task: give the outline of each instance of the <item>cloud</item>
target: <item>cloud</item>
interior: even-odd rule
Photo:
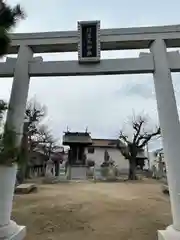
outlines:
[[[121,88],[117,90],[116,94],[120,94],[124,96],[132,98],[133,97],[135,97],[147,99],[154,99],[155,97],[155,95],[153,83],[153,77],[149,75],[145,76],[147,77],[145,79],[144,76],[140,75],[139,77],[135,76],[135,80],[131,81],[124,82],[124,83],[121,87]]]

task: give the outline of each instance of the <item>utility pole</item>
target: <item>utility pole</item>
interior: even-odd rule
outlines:
[[[148,163],[149,171],[150,169],[150,163],[149,150],[148,141],[146,145],[147,157]]]

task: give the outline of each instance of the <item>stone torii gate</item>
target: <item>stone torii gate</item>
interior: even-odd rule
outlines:
[[[156,27],[126,28],[118,29],[104,29],[100,30],[100,22],[80,22],[78,26],[78,31],[54,32],[22,34],[12,34],[12,43],[8,54],[18,54],[17,59],[6,58],[6,62],[0,64],[0,77],[14,77],[10,101],[10,105],[11,109],[8,113],[7,122],[12,125],[17,132],[21,134],[28,92],[30,77],[59,76],[105,75],[116,74],[129,74],[152,73],[154,78],[154,83],[160,124],[162,132],[165,157],[168,173],[167,172],[169,186],[173,223],[165,230],[158,230],[158,236],[159,240],[165,239],[169,240],[180,239],[180,159],[179,155],[180,141],[180,126],[173,86],[172,81],[171,72],[180,72],[180,56],[179,52],[167,52],[166,48],[180,47],[180,25]],[[142,53],[138,58],[114,59],[100,60],[100,50],[150,49],[151,53]],[[66,52],[74,52],[78,50],[79,54],[79,61],[45,61],[41,58],[33,58],[33,53]]]

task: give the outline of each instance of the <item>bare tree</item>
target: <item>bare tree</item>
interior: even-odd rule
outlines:
[[[19,173],[18,177],[19,177],[21,184],[24,180],[24,178],[29,176],[29,165],[28,167],[30,153],[34,150],[37,145],[39,143],[35,141],[36,136],[38,133],[38,129],[41,122],[46,115],[46,107],[42,105],[33,98],[27,103],[25,114],[25,119],[23,131],[23,134],[20,153],[20,158],[23,158],[21,162],[22,162]]]
[[[47,125],[41,124],[43,125],[40,125],[37,131],[36,137],[36,141],[39,146],[43,149],[45,156],[46,154],[49,158],[51,153],[56,147],[56,140],[52,135],[50,130],[49,130]]]
[[[145,126],[147,125],[147,118],[143,116],[134,117],[134,118],[132,122],[133,134],[131,141],[128,136],[122,131],[120,132],[119,139],[120,140],[118,146],[122,154],[129,162],[129,180],[133,180],[137,179],[136,175],[137,159],[137,155],[146,145],[153,137],[160,135],[160,127],[158,127],[153,131],[149,131],[145,130]],[[124,145],[121,145],[123,141]]]
[[[50,157],[54,161],[55,167],[55,173],[57,177],[59,174],[59,158],[57,153],[56,150],[58,150],[59,146],[58,147],[57,140],[52,136],[51,132],[46,125],[41,125],[38,132],[38,139],[37,139],[39,143],[38,146],[40,148],[43,150],[44,155],[46,155],[49,160]]]
[[[30,147],[30,151],[31,149],[32,151],[35,146],[36,145],[34,139],[38,134],[38,129],[41,122],[44,118],[46,115],[46,107],[43,105],[42,105],[33,98],[27,104],[25,115],[25,117],[27,124],[28,138]]]
[[[32,151],[38,146],[44,148],[44,153],[48,155],[50,155],[50,153],[54,147],[56,142],[56,141],[53,137],[47,125],[43,124],[42,125],[42,120],[45,118],[46,114],[46,107],[37,102],[35,99],[32,99],[32,100],[28,102],[26,110],[26,115],[25,117],[28,123],[28,129],[27,127],[29,142],[29,150]]]

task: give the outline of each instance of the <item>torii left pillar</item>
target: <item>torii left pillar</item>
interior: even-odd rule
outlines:
[[[28,95],[30,79],[29,74],[29,62],[32,61],[33,57],[33,53],[31,49],[27,46],[21,45],[23,46],[20,46],[16,63],[15,68],[14,76],[11,93],[9,105],[9,110],[7,114],[7,118],[6,123],[9,128],[12,129],[17,133],[18,133],[16,141],[17,146],[19,145],[22,137],[24,119],[25,115],[26,104]]]
[[[18,55],[15,67],[14,76],[11,93],[10,99],[9,108],[7,115],[6,126],[7,124],[8,129],[13,129],[17,133],[16,140],[16,146],[19,147],[21,142],[22,137],[24,120],[25,114],[26,105],[28,94],[30,78],[29,75],[29,63],[33,57],[33,53],[31,49],[27,46],[22,45],[19,49]],[[2,202],[4,198],[0,199],[2,204],[5,204],[6,208],[4,215],[0,213],[0,239],[9,240],[21,240],[25,238],[26,232],[26,227],[17,225],[14,221],[10,220],[11,216],[12,206],[14,191],[14,184],[11,188],[5,189],[3,194],[6,194],[6,203]],[[9,176],[11,182],[15,184],[15,173],[13,176]],[[1,198],[2,193],[0,197]]]

